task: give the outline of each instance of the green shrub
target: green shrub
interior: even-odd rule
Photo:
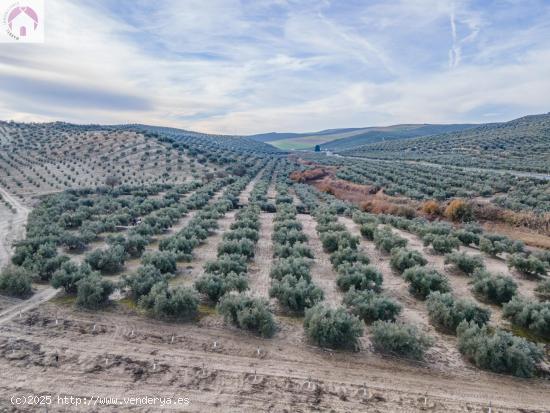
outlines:
[[[337,279],[337,284],[340,289],[347,292],[352,286],[357,290],[363,290],[367,289],[377,291],[379,291],[383,280],[383,277],[380,271],[373,265],[366,265],[358,262],[351,265],[347,265],[339,267],[340,274]]]
[[[310,308],[323,299],[324,295],[322,290],[310,282],[303,278],[297,279],[291,275],[287,275],[280,281],[274,279],[269,292],[270,297],[276,298],[281,305],[283,307],[292,312],[299,313],[303,313],[306,308]]]
[[[243,294],[226,294],[221,299],[217,307],[219,312],[223,315],[225,321],[230,323],[240,328],[252,331],[264,337],[270,337],[274,335],[276,329],[276,325],[272,314],[266,301],[262,299],[250,297]]]
[[[306,334],[310,340],[321,347],[338,348],[356,348],[359,338],[363,333],[363,324],[359,318],[350,314],[342,307],[334,309],[325,307],[321,304],[318,304],[313,307],[305,311],[304,328]]]
[[[102,279],[97,273],[93,273],[83,278],[77,282],[77,295],[76,304],[84,308],[95,310],[105,306],[108,302],[110,294],[114,291],[114,286],[112,282]]]
[[[77,293],[77,283],[82,279],[92,274],[92,268],[87,264],[83,262],[80,266],[72,261],[67,261],[61,265],[60,269],[57,270],[52,277],[51,284],[54,288],[63,288],[67,293],[72,294]],[[96,272],[95,274],[99,276]]]
[[[472,288],[473,292],[479,295],[489,302],[499,305],[509,301],[516,294],[518,286],[516,282],[511,277],[501,274],[493,275],[483,270],[477,270],[474,274],[475,280]]]
[[[123,283],[129,290],[131,295],[135,300],[139,300],[143,296],[148,294],[153,286],[157,283],[165,280],[166,276],[162,274],[158,268],[149,264],[138,268],[135,274],[123,278]]]
[[[469,231],[465,229],[462,229],[455,231],[453,235],[463,244],[463,245],[468,246],[472,244],[479,245],[480,239],[479,235],[477,233]]]
[[[165,282],[157,282],[151,289],[147,295],[142,296],[139,302],[140,306],[148,310],[153,317],[163,319],[183,321],[193,319],[198,313],[198,306],[199,300],[196,292],[192,289],[180,286],[172,288]]]
[[[304,243],[297,243],[293,245],[287,244],[282,245],[280,244],[276,244],[274,254],[275,257],[283,258],[287,258],[292,257],[297,258],[304,257],[312,259],[314,257],[312,252],[310,248]]]
[[[423,266],[427,264],[427,261],[420,252],[413,250],[409,250],[405,248],[394,248],[391,252],[391,258],[390,263],[393,269],[394,269],[400,273],[404,272],[407,269],[416,266]]]
[[[366,322],[370,323],[377,320],[394,321],[402,310],[402,306],[396,301],[370,290],[357,291],[354,287],[351,287],[345,296],[343,301],[346,306],[350,308],[351,312],[359,317]]]
[[[93,270],[101,271],[103,273],[113,273],[122,270],[126,257],[126,253],[123,246],[119,245],[114,245],[105,250],[98,249],[93,251],[86,256],[85,262],[88,263]]]
[[[129,234],[125,241],[123,245],[126,252],[129,256],[136,258],[141,256],[145,250],[148,243],[149,242],[147,238],[138,234]]]
[[[503,304],[503,316],[508,319],[514,324],[546,338],[550,338],[550,301],[540,302],[527,301],[527,299],[515,295],[508,303]]]
[[[405,280],[409,282],[409,291],[414,295],[422,299],[426,299],[429,294],[433,291],[437,291],[445,293],[450,291],[450,286],[447,278],[434,269],[420,266],[416,266],[406,270],[403,274]]]
[[[221,274],[225,275],[231,273],[235,273],[239,274],[247,272],[247,260],[244,256],[236,254],[231,255],[225,254],[220,256],[216,260],[207,262],[204,266],[205,272],[215,274]]]
[[[284,229],[274,232],[272,238],[275,243],[282,244],[288,244],[293,245],[297,243],[303,243],[308,241],[306,235],[299,230],[293,228],[291,229]],[[295,220],[291,222],[296,222]]]
[[[303,278],[309,281],[311,280],[310,271],[310,267],[311,263],[308,259],[302,258],[288,258],[286,259],[280,259],[276,261],[273,265],[271,269],[270,276],[275,279],[280,281],[287,275],[292,275],[295,279]]]
[[[7,295],[17,297],[25,297],[30,295],[32,291],[31,284],[31,276],[25,268],[11,265],[4,267],[0,275],[0,292]]]
[[[407,243],[407,240],[395,234],[388,227],[384,227],[381,229],[376,229],[374,233],[373,239],[375,243],[376,247],[387,253],[391,252],[392,249],[398,247],[405,247]]]
[[[205,295],[213,302],[217,302],[226,292],[235,291],[241,292],[248,289],[248,280],[244,274],[232,272],[226,273],[215,273],[205,274],[195,281],[195,288],[201,293]]]
[[[321,239],[324,250],[329,253],[332,253],[339,249],[348,247],[354,249],[356,249],[359,242],[358,238],[352,236],[346,231],[329,231],[321,234]]]
[[[545,263],[540,260],[532,255],[527,256],[520,254],[512,254],[508,259],[508,266],[515,269],[521,273],[527,276],[533,277],[542,276],[546,274],[546,267]]]
[[[361,224],[360,231],[361,235],[367,239],[372,241],[374,238],[374,234],[377,228],[377,224],[375,223],[367,223],[362,225]]]
[[[428,297],[427,302],[427,308],[431,321],[440,328],[455,335],[457,326],[464,320],[473,322],[479,325],[484,325],[490,320],[490,311],[478,306],[472,301],[464,299],[456,299],[449,293],[441,293],[436,291],[431,293]]]
[[[469,255],[464,252],[453,252],[449,254],[446,254],[445,259],[446,264],[452,263],[460,270],[466,274],[470,275],[474,273],[476,270],[484,268],[484,264],[483,259],[480,255]]]
[[[337,250],[331,254],[330,259],[333,266],[338,269],[340,266],[348,264],[350,265],[357,262],[367,265],[370,261],[368,257],[363,253],[355,249],[349,247],[345,247]]]
[[[457,329],[459,351],[478,367],[484,369],[493,371],[499,373],[509,373],[521,377],[533,377],[537,363],[541,361],[543,357],[543,352],[538,346],[522,338],[514,336],[513,334],[497,329],[492,333],[485,325],[481,327],[474,323],[469,323],[465,322],[460,323]]]
[[[459,240],[454,237],[446,235],[439,235],[429,234],[423,238],[424,244],[427,245],[431,244],[432,248],[436,253],[441,254],[450,253],[454,249],[459,249]]]
[[[259,238],[259,233],[257,230],[250,228],[240,228],[225,233],[223,236],[223,240],[234,240],[247,239],[253,242],[257,242]]]
[[[432,344],[433,340],[412,325],[397,323],[386,321],[375,321],[371,328],[372,338],[372,342],[375,349],[380,352],[394,354],[408,358],[417,359],[421,359],[426,351]]]
[[[539,299],[544,300],[550,300],[550,279],[547,279],[540,282],[539,283],[535,289],[535,292],[539,298]]]
[[[222,241],[218,246],[218,255],[229,254],[237,254],[245,256],[248,258],[252,258],[254,256],[255,248],[255,243],[247,239],[243,239],[241,240],[234,240]]]
[[[177,271],[177,267],[176,256],[172,252],[168,251],[157,251],[153,252],[148,252],[143,255],[142,260],[142,264],[145,266],[150,265],[158,269],[163,274],[171,273],[173,274]]]

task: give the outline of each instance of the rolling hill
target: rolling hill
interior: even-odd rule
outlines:
[[[384,140],[400,139],[432,135],[448,132],[460,131],[477,126],[470,124],[452,124],[446,125],[424,124],[404,124],[381,127],[350,128],[336,129],[331,129],[310,133],[278,133],[274,132],[250,136],[249,138],[262,142],[268,143],[278,148],[286,150],[297,150],[312,149],[317,145],[321,145],[322,149],[337,151],[348,149],[359,146]]]
[[[470,167],[479,167],[497,169],[508,169],[546,173],[550,172],[550,114],[546,114],[525,116],[508,122],[488,124],[462,131],[409,139],[380,142],[341,152],[346,155],[383,159],[400,159],[420,161],[427,161],[436,163]]]

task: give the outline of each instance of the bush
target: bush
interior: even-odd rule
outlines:
[[[313,307],[305,311],[304,327],[306,335],[316,344],[322,347],[337,348],[356,348],[359,337],[363,335],[363,324],[359,318],[350,314],[342,307],[335,309],[325,307],[321,304],[318,304]]]
[[[141,257],[148,243],[148,239],[145,237],[138,234],[130,234],[125,240],[123,245],[125,250],[127,254],[134,258]]]
[[[76,305],[89,309],[95,310],[105,306],[108,302],[109,296],[114,290],[114,285],[109,280],[103,280],[97,273],[93,273],[83,278],[77,282],[77,294]]]
[[[123,277],[123,284],[129,288],[131,296],[136,300],[138,300],[143,296],[148,294],[153,286],[157,283],[165,280],[166,278],[159,269],[154,266],[149,264],[138,268],[135,274],[129,277]]]
[[[293,228],[289,229],[287,228],[274,232],[272,238],[275,243],[282,244],[288,244],[293,245],[297,243],[303,243],[308,241],[306,235],[299,230]],[[291,221],[297,223],[296,221]]]
[[[352,286],[357,290],[370,290],[379,291],[383,280],[383,277],[380,271],[373,265],[367,265],[358,262],[351,265],[345,265],[339,268],[340,274],[337,279],[337,284],[340,289],[347,292]]]
[[[402,306],[396,301],[390,298],[381,295],[371,290],[356,291],[354,287],[352,287],[345,296],[343,301],[345,305],[349,307],[352,313],[369,323],[377,320],[392,321],[399,315],[402,310]]]
[[[164,319],[183,321],[194,318],[198,313],[198,306],[199,300],[195,291],[189,288],[183,287],[170,288],[166,282],[159,282],[152,287],[149,293],[140,299],[139,304],[150,312],[153,317]]]
[[[480,251],[487,254],[492,256],[496,256],[501,253],[508,251],[507,245],[499,241],[492,241],[488,238],[482,237],[479,242]]]
[[[406,270],[403,274],[404,278],[410,283],[409,290],[412,294],[422,299],[426,299],[429,294],[433,291],[438,291],[444,293],[449,292],[450,288],[448,280],[445,276],[441,274],[434,269],[419,266],[415,266]]]
[[[521,254],[512,254],[508,259],[508,266],[517,270],[521,273],[527,276],[534,277],[538,276],[542,276],[546,274],[546,265],[540,260],[531,254],[527,257]]]
[[[539,299],[544,300],[550,300],[550,279],[546,279],[546,280],[540,282],[535,289],[535,292],[539,298]]]
[[[105,250],[97,249],[87,255],[84,261],[89,264],[92,269],[106,273],[113,273],[122,270],[126,258],[126,254],[123,246],[119,245],[115,245]]]
[[[489,302],[499,305],[509,301],[516,294],[518,286],[516,282],[510,277],[502,274],[494,275],[482,270],[477,270],[474,274],[475,280],[472,288],[473,292],[479,295]]]
[[[500,373],[509,373],[521,377],[531,377],[534,375],[536,364],[542,360],[543,356],[542,350],[534,344],[522,338],[514,336],[513,334],[497,329],[492,334],[489,330],[487,326],[479,326],[474,323],[461,322],[457,329],[459,351],[478,367]]]
[[[374,233],[373,237],[376,247],[388,253],[394,248],[399,247],[405,247],[407,243],[407,240],[396,235],[388,228],[384,227],[383,229],[377,229]]]
[[[449,219],[455,221],[464,222],[473,221],[473,216],[472,207],[465,201],[461,199],[453,199],[449,204],[444,211],[444,215]]]
[[[543,337],[550,338],[550,301],[540,302],[527,301],[524,297],[515,296],[507,303],[503,305],[503,316],[508,319],[514,324]]]
[[[166,251],[159,251],[155,252],[149,252],[143,255],[142,260],[142,264],[145,266],[150,265],[158,269],[163,274],[170,273],[174,274],[176,272],[177,268],[176,256],[172,252]]]
[[[425,246],[430,244],[435,252],[441,254],[450,253],[454,249],[459,249],[459,240],[454,237],[446,235],[441,235],[429,234],[423,238]]]
[[[374,238],[374,234],[377,228],[377,224],[375,223],[365,223],[367,224],[363,224],[360,228],[361,235],[367,239],[372,241]]]
[[[280,259],[275,262],[271,270],[270,275],[273,278],[280,281],[287,275],[292,275],[295,279],[303,278],[307,280],[307,281],[311,281],[310,270],[310,261],[304,258],[288,258],[286,259]]]
[[[330,260],[333,266],[337,269],[341,266],[346,264],[350,265],[357,262],[367,265],[370,261],[368,257],[363,253],[355,249],[349,247],[345,247],[339,249],[330,255]]]
[[[376,321],[371,328],[373,346],[377,351],[394,354],[405,357],[415,359],[421,359],[426,351],[433,343],[432,339],[420,331],[415,326],[410,325],[385,321]]]
[[[460,241],[463,245],[468,246],[472,244],[479,245],[480,239],[479,235],[478,234],[464,229],[460,229],[460,230],[455,231],[453,235]]]
[[[464,252],[454,252],[449,254],[446,254],[445,259],[446,264],[452,263],[460,270],[466,274],[471,275],[476,270],[484,268],[484,264],[482,256],[477,255],[469,255]]]
[[[276,298],[283,307],[290,311],[302,314],[306,308],[310,308],[323,299],[324,295],[322,290],[310,282],[303,278],[297,279],[291,275],[287,275],[280,281],[274,280],[269,292],[270,297]]]
[[[332,253],[339,249],[348,247],[354,249],[356,249],[359,242],[358,238],[354,237],[345,231],[329,231],[321,234],[321,239],[324,250],[329,253]]]
[[[252,331],[264,337],[270,337],[274,335],[276,328],[275,322],[272,314],[269,309],[268,304],[265,300],[258,298],[254,298],[241,294],[227,294],[222,297],[217,307],[219,312],[223,315],[225,321],[230,323],[240,328]]]
[[[427,264],[427,261],[420,252],[403,248],[396,248],[391,251],[391,258],[390,263],[393,269],[401,273],[407,269],[416,266],[423,266]]]
[[[235,254],[231,255],[226,254],[219,256],[215,261],[207,261],[204,265],[204,271],[208,273],[215,274],[228,274],[232,272],[239,274],[246,272],[247,267],[246,258],[245,256]]]
[[[55,272],[51,280],[51,285],[55,288],[63,288],[67,293],[72,294],[77,293],[77,283],[82,279],[92,274],[92,268],[87,264],[83,262],[80,266],[72,261],[67,261],[61,265],[60,269]],[[95,274],[99,276],[96,272]]]
[[[302,243],[297,243],[293,245],[287,244],[282,245],[278,244],[275,245],[274,257],[287,258],[292,257],[297,258],[302,257],[313,258],[313,254],[310,248],[306,244]]]
[[[237,254],[245,256],[248,258],[253,258],[255,250],[253,242],[247,239],[243,239],[241,240],[229,240],[221,242],[218,246],[218,255],[229,254]]]
[[[7,265],[2,271],[0,275],[0,291],[4,294],[16,297],[25,297],[31,294],[32,290],[31,285],[31,276],[25,268],[11,265]]]
[[[213,302],[217,302],[226,292],[235,291],[241,292],[248,289],[248,281],[246,276],[240,273],[231,272],[227,273],[218,273],[204,274],[194,283],[196,290],[205,295]]]
[[[473,301],[462,299],[456,299],[449,293],[432,292],[428,297],[427,302],[427,308],[431,321],[439,327],[448,332],[455,334],[457,326],[464,320],[473,322],[480,326],[486,324],[490,318],[490,311],[478,306]]]

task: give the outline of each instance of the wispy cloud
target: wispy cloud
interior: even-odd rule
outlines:
[[[0,117],[7,119],[113,123],[136,122],[175,126],[211,132],[243,134],[269,131],[304,130],[409,122],[438,122],[503,120],[528,113],[548,111],[549,80],[546,71],[550,64],[550,5],[543,0],[530,0],[527,8],[523,2],[427,0],[372,1],[368,2],[213,0],[164,0],[153,2],[142,0],[99,1],[47,0],[46,44],[42,45],[1,44],[0,49]]]

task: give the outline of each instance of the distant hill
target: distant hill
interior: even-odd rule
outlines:
[[[373,143],[342,152],[347,155],[383,159],[402,159],[424,161],[462,166],[520,170],[537,172],[550,173],[550,113],[548,114],[527,116],[507,122],[487,124],[461,131],[416,138]]]
[[[261,142],[268,143],[280,149],[291,150],[313,149],[317,145],[321,145],[322,149],[337,150],[343,150],[358,146],[383,140],[401,139],[463,130],[474,127],[477,125],[465,124],[435,125],[429,124],[404,124],[381,127],[350,128],[334,129],[330,129],[317,132],[307,133],[278,133],[274,132],[250,136],[250,138]]]
[[[442,125],[432,124],[425,124],[423,125],[400,125],[383,128],[368,128],[368,130],[361,130],[361,133],[346,137],[330,141],[321,145],[322,149],[334,151],[340,151],[355,148],[367,144],[391,140],[412,138],[424,136],[428,136],[445,133],[461,131],[473,128],[477,126],[473,124],[446,124]]]

